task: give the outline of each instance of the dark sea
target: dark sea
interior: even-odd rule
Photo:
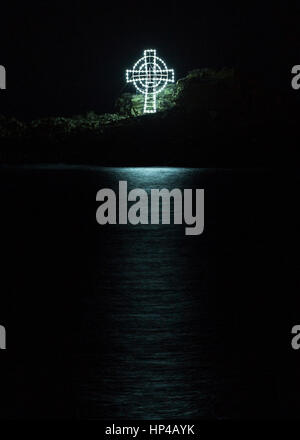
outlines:
[[[293,379],[299,365],[290,349],[290,326],[296,324],[299,300],[293,286],[297,283],[290,249],[300,241],[293,205],[299,179],[286,176],[278,187],[274,170],[250,169],[164,168],[110,168],[38,165],[33,167],[2,167],[0,181],[2,243],[0,323],[6,326],[8,350],[0,355],[6,387],[4,416],[10,418],[68,418],[114,420],[190,419],[195,420],[291,417],[296,410],[298,391]],[[96,221],[96,192],[103,188],[112,188],[118,195],[118,184],[122,180],[128,181],[128,189],[205,189],[205,232],[198,236],[185,236],[184,225],[99,225]],[[286,230],[284,237],[278,228],[280,223]],[[284,191],[292,187],[287,200]]]

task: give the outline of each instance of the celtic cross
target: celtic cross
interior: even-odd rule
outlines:
[[[156,56],[156,50],[152,49],[144,50],[144,56],[137,61],[131,70],[126,70],[126,79],[127,83],[133,83],[138,91],[145,95],[144,102],[144,113],[156,113],[156,95],[162,91],[166,86],[168,82],[174,82],[174,69],[168,69],[164,61],[160,58]]]

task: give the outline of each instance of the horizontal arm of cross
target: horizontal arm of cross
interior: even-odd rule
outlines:
[[[174,70],[172,69],[167,69],[169,70],[164,70],[161,72],[166,73],[167,77],[167,81],[170,82],[174,82]]]
[[[145,79],[149,76],[146,72],[142,73],[140,71],[136,70],[126,70],[126,82],[129,83],[134,82],[134,80]],[[168,82],[174,82],[174,70],[172,69],[168,69],[166,70],[161,70],[156,73],[160,76],[161,76],[161,79],[165,80]]]
[[[126,82],[129,83],[134,81],[134,75],[135,71],[133,70],[126,70]]]

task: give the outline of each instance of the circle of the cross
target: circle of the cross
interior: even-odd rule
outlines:
[[[156,50],[144,50],[144,56],[137,61],[130,72],[131,72],[131,80],[134,84],[138,91],[144,94],[148,94],[150,89],[156,94],[160,93],[166,86],[168,82],[174,82],[174,71],[167,68],[166,63],[162,59],[156,56]]]
[[[157,94],[162,91],[164,87],[166,87],[168,80],[168,72],[167,67],[163,60],[158,57],[143,57],[134,65],[133,70],[133,81],[135,86],[141,93],[145,94],[149,87],[153,88]]]

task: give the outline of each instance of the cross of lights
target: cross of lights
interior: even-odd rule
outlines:
[[[144,113],[156,113],[156,95],[162,91],[166,86],[168,82],[174,82],[174,69],[168,69],[164,61],[160,58],[156,56],[156,50],[152,49],[144,50],[144,56],[136,62],[132,70],[126,70],[126,79],[127,83],[133,83],[138,91],[145,95],[144,104]]]

